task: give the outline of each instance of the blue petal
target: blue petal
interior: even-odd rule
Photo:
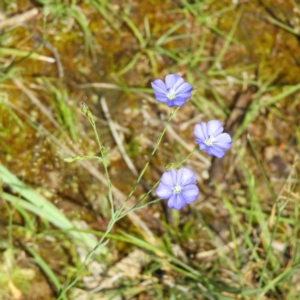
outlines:
[[[188,83],[184,83],[179,86],[178,87],[175,91],[178,96],[182,94],[185,95],[185,94],[189,96],[187,97],[190,98],[191,96],[192,86]]]
[[[204,141],[208,139],[207,128],[206,123],[202,122],[199,122],[201,123],[195,125],[194,130],[194,135],[200,140],[204,142]]]
[[[169,98],[166,96],[167,95],[159,92],[154,92],[155,97],[157,101],[161,102],[166,103],[169,101]]]
[[[199,150],[208,150],[206,149],[210,146],[208,146],[201,140],[197,138],[195,140],[197,144],[198,142],[199,148]]]
[[[191,185],[184,186],[184,188],[182,190],[181,194],[185,201],[185,202],[189,204],[195,201],[199,195],[199,189],[195,184],[191,184]]]
[[[181,98],[185,100],[185,101],[189,99],[190,97],[191,99],[191,93],[182,93],[178,94],[176,93],[175,97],[177,98],[175,99]]]
[[[213,146],[216,146],[222,149],[223,150],[229,150],[231,146],[232,142],[232,140],[229,134],[225,133],[222,133],[215,138],[213,142]]]
[[[152,82],[151,83],[152,88],[157,92],[167,94],[167,89],[165,84],[162,80],[158,79]]]
[[[196,180],[196,177],[193,171],[187,168],[180,168],[177,174],[177,185],[179,185],[182,187],[186,185],[194,184]]]
[[[176,92],[181,86],[185,84],[184,81],[184,79],[183,78],[178,75],[176,75],[180,77],[181,78],[178,78],[176,82],[173,87],[173,88],[175,91]]]
[[[182,104],[180,101],[178,104],[180,105],[177,105],[177,103],[178,102],[176,102],[173,100],[169,100],[167,104],[168,104],[169,107],[179,106],[180,107],[185,103]]]
[[[171,188],[172,189],[176,184],[177,179],[176,181],[177,176],[176,172],[172,169],[169,171],[165,172],[162,176],[161,182],[165,185]]]
[[[183,197],[182,198],[181,194],[175,194],[173,195],[172,195],[168,201],[168,206],[169,208],[173,208],[179,210],[186,204]]]
[[[169,88],[173,88],[174,90],[180,85],[184,82],[183,78],[180,76],[176,74],[171,74],[167,75],[165,79],[166,87]]]
[[[212,121],[209,121],[207,125],[207,129],[208,135],[215,137],[223,132],[223,127],[220,121],[214,120],[210,120]]]
[[[168,186],[167,186],[161,182],[158,187],[156,191],[157,196],[163,199],[168,199],[172,196],[173,192],[173,190]]]
[[[208,149],[206,150],[208,155],[213,156],[217,156],[215,157],[221,158],[223,157],[225,153],[224,152],[222,149],[214,145],[211,146],[206,148]]]
[[[178,98],[177,98],[174,100],[169,101],[173,103],[172,107],[173,106],[178,106],[180,107],[184,105],[186,101],[186,99]]]

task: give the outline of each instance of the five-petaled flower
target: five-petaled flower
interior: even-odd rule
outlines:
[[[203,122],[196,124],[194,130],[194,134],[196,138],[195,140],[199,145],[199,150],[205,150],[209,155],[214,156],[221,158],[225,155],[224,150],[229,150],[232,144],[232,140],[229,134],[223,132],[223,127],[220,121],[214,120],[210,120],[207,124]]]
[[[189,169],[185,168],[181,168],[177,172],[172,169],[164,173],[162,177],[161,181],[155,193],[161,198],[165,200],[169,199],[168,202],[168,206],[178,210],[182,208],[185,204],[189,204],[195,201],[199,194],[199,188],[195,185],[196,179],[194,172]]]
[[[189,83],[185,82],[183,78],[176,74],[168,74],[165,79],[165,84],[162,80],[158,79],[152,82],[151,85],[154,90],[155,98],[156,96],[157,101],[165,103],[170,107],[177,106],[181,107],[191,96],[192,87]]]

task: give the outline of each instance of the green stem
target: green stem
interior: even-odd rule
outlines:
[[[108,171],[106,158],[106,154],[103,148],[98,135],[93,117],[86,104],[82,102],[82,110],[86,115],[88,117],[89,121],[93,128],[103,161],[102,161],[105,171],[106,178],[108,183],[109,195],[109,200],[111,204],[112,212],[111,210],[112,217],[105,232],[103,234],[101,238],[98,242],[96,246],[86,255],[85,259],[78,269],[72,280],[61,290],[58,299],[61,299],[68,289],[69,290],[77,281],[80,273],[93,253],[102,245],[105,245],[108,241],[104,242],[105,239],[110,232],[116,222],[122,218],[130,211],[138,208],[137,206],[141,201],[147,197],[159,182],[144,196],[139,200],[137,204],[127,211],[121,215],[122,210],[125,208],[126,204],[135,191],[150,162],[162,140],[167,128],[178,108],[171,112],[167,122],[162,132],[159,137],[150,157],[142,171],[139,176],[132,190],[129,195],[124,202],[120,210],[114,212],[113,202],[112,195],[112,186]]]
[[[128,213],[132,210],[136,210],[136,209],[140,208],[139,204],[151,194],[151,193],[160,182],[160,180],[154,184],[154,185],[146,194],[141,197],[133,207],[129,209],[125,212],[117,216],[118,219],[116,220],[119,220],[124,217]],[[173,166],[172,168],[176,169],[180,166],[186,161],[198,150],[198,146],[195,146],[195,148],[181,161]],[[153,202],[154,203],[156,203],[158,201],[156,200],[153,201],[148,203],[149,204]]]
[[[140,181],[144,174],[150,162],[154,156],[158,147],[160,144],[165,133],[167,128],[176,112],[178,111],[179,107],[172,111],[171,111],[168,119],[163,130],[160,134],[158,138],[155,146],[148,160],[140,174],[133,188],[121,207],[116,214],[116,216],[114,217],[118,218],[125,207],[128,201],[134,193],[136,189],[140,182]]]
[[[109,240],[107,240],[104,244],[103,242],[104,240],[110,232],[116,222],[116,220],[112,218],[106,230],[103,234],[101,238],[96,245],[91,251],[89,251],[84,260],[79,267],[73,277],[69,282],[59,293],[58,298],[57,300],[60,300],[70,288],[74,286],[78,280],[80,274],[84,267],[87,263],[89,259],[92,255],[101,245],[104,246],[106,245]]]
[[[94,131],[97,141],[99,147],[103,162],[103,166],[105,171],[105,174],[108,185],[108,197],[111,207],[111,213],[113,219],[114,217],[114,207],[112,191],[112,185],[108,171],[107,158],[106,153],[104,153],[103,148],[100,141],[97,131],[95,126],[93,126]]]
[[[117,217],[117,221],[121,219],[126,216],[129,212],[137,209],[140,208],[139,204],[151,194],[155,187],[159,184],[160,180],[158,181],[157,181],[153,187],[144,195],[138,200],[136,204],[135,204],[129,209],[123,213],[118,215]],[[157,202],[157,199],[153,201],[153,203]],[[146,204],[148,204],[152,203],[150,202],[148,203]]]
[[[108,198],[110,203],[111,209],[111,215],[114,220],[115,215],[114,210],[113,196],[112,191],[112,185],[108,171],[107,159],[106,154],[100,140],[96,127],[94,119],[92,114],[89,110],[86,104],[83,101],[82,106],[82,110],[86,115],[94,131],[94,132],[98,145],[101,155],[103,165],[105,172],[105,176],[107,181],[108,187]]]
[[[175,169],[177,168],[190,158],[194,153],[198,151],[198,146],[195,146],[195,147],[182,161],[177,164],[176,163],[174,167]]]

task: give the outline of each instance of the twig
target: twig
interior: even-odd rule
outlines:
[[[114,123],[111,118],[106,102],[104,97],[101,97],[100,102],[101,106],[108,123],[108,125],[110,129],[112,134],[115,141],[124,160],[128,167],[135,177],[138,177],[138,172],[132,162],[128,156],[117,131],[116,131]]]
[[[38,15],[39,12],[37,8],[33,8],[25,12],[14,16],[8,19],[7,19],[0,21],[0,30],[6,27],[15,26],[17,26],[33,18]]]
[[[83,88],[91,88],[108,89],[119,90],[123,90],[123,88],[122,87],[115,84],[107,83],[89,83],[85,84],[82,84],[78,87]]]
[[[140,91],[139,90],[138,88],[130,87],[123,87],[115,84],[107,83],[89,83],[85,84],[82,84],[78,86],[81,88],[89,88],[104,89],[123,90],[128,90],[144,98],[151,103],[157,103],[152,96],[149,95]]]
[[[35,49],[31,51],[27,51],[11,48],[4,47],[0,47],[0,54],[12,56],[18,56],[22,58],[18,61],[14,63],[14,65],[26,59],[31,59],[43,61],[50,63],[54,63],[55,61],[55,59],[51,57],[46,57],[48,56],[41,55],[35,52],[36,51],[38,47]],[[11,66],[8,67],[11,68]]]
[[[58,54],[57,48],[52,45],[51,43],[47,42],[45,42],[44,46],[52,52],[55,58],[59,78],[62,78],[64,76],[64,72],[60,57],[59,52]]]
[[[56,128],[59,128],[60,126],[54,118],[51,113],[46,106],[43,105],[40,101],[34,94],[33,92],[26,87],[25,86],[21,81],[17,79],[13,79],[13,81],[18,88],[23,91],[24,94],[30,99],[32,103],[36,105],[40,110],[51,122]]]
[[[237,240],[230,242],[227,244],[217,249],[210,250],[202,252],[200,252],[197,254],[196,255],[196,259],[200,260],[203,259],[207,259],[205,260],[212,259],[216,259],[216,256],[223,256],[227,254],[233,250],[233,249],[241,244],[243,240],[242,238],[238,238]]]

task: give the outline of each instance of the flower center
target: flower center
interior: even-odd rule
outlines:
[[[180,193],[182,189],[181,186],[177,185],[173,187],[173,190],[175,194],[179,194]]]
[[[208,136],[210,137],[203,142],[208,146],[211,146],[213,143],[214,137],[212,136]]]
[[[170,88],[168,90],[167,96],[169,100],[173,100],[175,97],[175,93],[174,89]]]

